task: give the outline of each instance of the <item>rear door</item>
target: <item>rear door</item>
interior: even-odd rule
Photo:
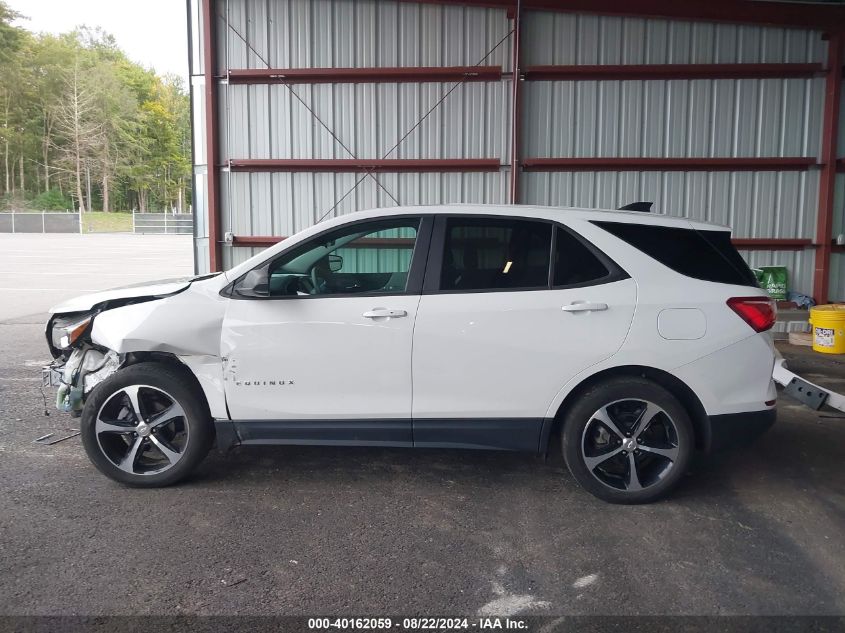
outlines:
[[[636,283],[603,254],[570,231],[555,223],[534,219],[476,216],[439,216],[435,225],[425,282],[414,332],[413,373],[413,424],[415,445],[431,446],[449,445],[536,450],[544,414],[559,389],[576,374],[616,353],[624,340],[636,305]]]

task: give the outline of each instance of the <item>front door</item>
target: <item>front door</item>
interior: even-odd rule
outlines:
[[[246,433],[265,433],[264,440],[276,438],[281,442],[324,440],[329,443],[410,443],[412,335],[420,297],[411,270],[424,265],[425,253],[414,257],[422,220],[417,216],[352,223],[306,241],[258,268],[256,274],[243,277],[244,289],[235,284],[223,324],[222,354],[225,359],[225,392],[230,415],[235,420],[260,422],[247,429]],[[273,426],[259,421],[287,421]]]

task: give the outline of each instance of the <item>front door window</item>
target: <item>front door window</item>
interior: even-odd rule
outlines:
[[[271,264],[269,272],[269,296],[299,295],[400,294],[405,292],[419,224],[419,218],[403,218],[348,226],[318,237],[284,254]]]

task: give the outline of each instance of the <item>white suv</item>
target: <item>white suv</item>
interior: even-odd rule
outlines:
[[[309,228],[224,273],[88,295],[53,308],[46,335],[56,361],[45,372],[45,380],[59,387],[58,408],[80,416],[84,447],[95,466],[110,478],[134,486],[163,486],[181,479],[197,466],[212,445],[298,444],[501,449],[546,453],[558,437],[571,474],[587,491],[609,502],[651,502],[673,488],[688,467],[694,448],[710,451],[758,433],[774,423],[776,392],[771,378],[775,356],[768,330],[775,322],[775,308],[733,246],[727,228],[646,213],[517,206],[458,206],[380,209],[341,217]]]

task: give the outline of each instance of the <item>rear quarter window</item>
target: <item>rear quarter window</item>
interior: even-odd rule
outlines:
[[[626,223],[595,221],[593,223],[678,273],[696,279],[720,283],[758,287],[756,277],[731,243],[729,231],[688,229],[672,227]]]

